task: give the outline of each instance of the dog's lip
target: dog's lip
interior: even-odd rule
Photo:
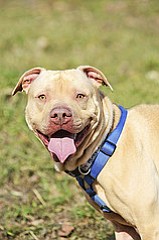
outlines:
[[[87,124],[89,125],[85,125],[87,126],[83,128],[84,129],[77,133],[70,132],[66,130],[61,129],[57,131],[52,133],[53,134],[48,134],[48,135],[43,133],[43,132],[37,129],[36,128],[36,132],[38,136],[45,146],[47,147],[51,138],[61,138],[68,137],[74,139],[74,140],[76,147],[80,147],[78,146],[82,143],[90,128],[90,124]]]
[[[36,130],[36,133],[38,137],[42,142],[50,153],[53,160],[57,162],[61,162],[63,164],[70,159],[70,157],[74,155],[77,152],[78,148],[82,143],[85,138],[89,133],[90,128],[91,124],[88,124],[87,126],[83,128],[84,129],[77,133],[73,133],[63,129],[61,129],[57,131],[47,135],[38,130]]]

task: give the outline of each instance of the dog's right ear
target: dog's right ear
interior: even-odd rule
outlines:
[[[16,94],[18,91],[22,91],[24,90],[27,94],[28,92],[28,91],[32,82],[39,76],[41,72],[45,70],[46,69],[39,67],[35,67],[37,68],[33,68],[25,72],[20,78],[17,84],[12,92],[12,96]]]
[[[105,75],[98,69],[94,67],[86,65],[87,66],[80,66],[76,69],[78,69],[84,72],[88,78],[92,79],[96,84],[98,87],[102,85],[106,85],[107,86],[113,91],[113,89],[109,82],[108,81]]]

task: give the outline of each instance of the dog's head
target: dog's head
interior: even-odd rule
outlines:
[[[106,129],[109,124],[109,114],[107,114],[108,109],[103,109],[103,102],[105,98],[103,94],[99,90],[99,86],[103,84],[113,89],[102,72],[95,68],[90,66],[81,66],[75,69],[60,71],[53,71],[40,68],[34,68],[24,73],[17,84],[12,94],[14,95],[19,91],[25,91],[28,95],[28,103],[26,109],[26,120],[31,130],[33,130],[36,135],[46,147],[55,161],[56,168],[63,170],[65,169],[72,170],[82,163],[86,161],[85,155],[89,155],[90,151],[94,150],[96,141],[100,141],[101,134],[106,131]]]

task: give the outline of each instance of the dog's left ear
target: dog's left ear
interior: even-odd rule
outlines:
[[[95,80],[98,86],[102,85],[106,85],[107,86],[113,91],[113,88],[112,87],[105,76],[101,71],[94,67],[90,66],[78,66],[80,67],[76,68],[84,72],[88,78],[90,78],[94,80],[94,82]]]
[[[27,94],[28,92],[28,91],[32,82],[39,76],[41,72],[45,70],[46,69],[39,67],[35,67],[37,68],[33,68],[25,72],[20,78],[17,84],[12,92],[12,96],[16,94],[19,90],[20,92],[24,90]]]

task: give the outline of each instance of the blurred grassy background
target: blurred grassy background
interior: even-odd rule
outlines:
[[[0,182],[0,239],[62,239],[61,226],[66,230],[68,222],[73,230],[64,234],[65,239],[114,239],[111,228],[86,202],[82,194],[72,179],[64,174],[59,174],[54,171],[52,162],[43,147],[28,129],[25,123],[24,113],[26,98],[24,93],[11,98],[10,93],[22,73],[28,69],[36,66],[40,66],[50,69],[61,69],[74,68],[80,65],[88,64],[96,67],[103,71],[114,88],[113,93],[106,89],[106,93],[116,102],[128,107],[141,103],[159,103],[159,5],[158,0],[118,0],[91,0],[44,0],[15,0],[0,0],[0,30],[1,34],[0,41],[0,118],[0,163],[1,167]]]

